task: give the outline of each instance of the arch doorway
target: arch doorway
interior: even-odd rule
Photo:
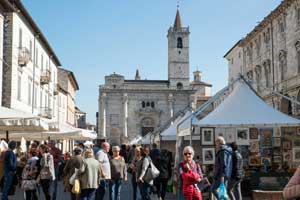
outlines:
[[[153,132],[155,127],[155,123],[154,119],[150,117],[145,117],[147,118],[143,118],[141,122],[141,135],[144,136],[148,134],[149,132]]]

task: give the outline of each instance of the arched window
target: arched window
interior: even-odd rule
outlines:
[[[142,108],[145,108],[145,102],[143,100],[142,104]]]
[[[182,89],[183,88],[183,84],[180,82],[178,83],[177,84],[177,89]]]
[[[146,105],[146,107],[150,107],[150,102],[147,102]]]
[[[256,80],[257,86],[257,90],[260,91],[261,89],[261,80],[262,70],[260,65],[257,65],[255,69]]]
[[[265,85],[267,88],[270,87],[270,84],[271,80],[270,82],[271,75],[271,71],[270,60],[266,60],[263,64],[265,77]]]
[[[300,73],[300,41],[297,41],[295,45],[297,58],[297,72]]]
[[[155,103],[153,102],[151,102],[151,107],[154,108],[155,107]]]
[[[183,38],[179,37],[177,39],[177,48],[183,48],[182,39]]]

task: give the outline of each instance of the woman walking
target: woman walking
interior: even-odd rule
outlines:
[[[122,183],[123,181],[127,181],[127,173],[126,164],[124,158],[118,153],[120,153],[120,149],[119,146],[113,146],[112,149],[113,155],[111,161],[110,159],[111,173],[111,181],[109,185],[110,199],[111,200],[120,200],[120,195]]]
[[[79,181],[80,179],[81,193],[81,200],[90,200],[94,199],[95,192],[98,187],[100,179],[100,166],[98,161],[94,158],[93,151],[92,149],[86,149],[84,155],[85,159],[84,159],[82,164],[78,173]]]
[[[55,178],[54,165],[53,157],[49,152],[49,147],[43,144],[39,146],[39,150],[42,157],[41,158],[40,164],[41,166],[41,170],[38,178],[40,182],[46,200],[50,200],[51,199],[50,192],[50,188],[51,184],[50,184],[56,177]]]
[[[22,175],[22,189],[24,189],[25,190],[26,200],[37,200],[38,198],[36,192],[36,181],[38,174],[38,163],[39,159],[37,156],[37,152],[35,151],[31,151],[29,152],[28,153],[28,160],[24,168]]]
[[[150,189],[153,184],[153,180],[148,183],[144,181],[144,177],[149,166],[152,161],[149,155],[150,153],[150,149],[148,146],[144,146],[141,152],[142,159],[141,160],[137,162],[136,173],[138,185],[139,189],[141,194],[142,200],[151,200],[150,195]]]
[[[201,192],[197,186],[197,183],[201,182],[202,174],[199,164],[198,166],[193,159],[194,155],[194,149],[190,146],[186,146],[183,151],[184,158],[181,162],[178,167],[179,171],[180,189],[183,193],[185,200],[202,200],[202,197]]]
[[[132,175],[132,179],[131,179],[133,190],[133,200],[137,200],[137,187],[138,189],[137,180],[136,171],[137,167],[137,163],[142,159],[141,154],[141,147],[135,147],[135,149],[134,156],[130,165],[129,166],[129,170],[127,171],[130,171]]]

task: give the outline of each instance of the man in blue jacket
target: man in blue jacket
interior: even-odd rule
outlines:
[[[232,169],[232,149],[230,146],[226,145],[226,140],[222,137],[217,137],[215,144],[217,152],[216,154],[214,172],[214,181],[211,187],[211,189],[216,198],[219,199],[217,190],[222,182],[224,183],[227,188],[227,183],[230,177],[231,177]]]
[[[8,194],[13,182],[14,175],[16,170],[17,161],[15,153],[13,151],[16,147],[16,142],[14,141],[10,141],[8,145],[9,149],[5,152],[4,158],[3,162],[4,161],[4,183],[2,193],[2,200],[8,200]]]

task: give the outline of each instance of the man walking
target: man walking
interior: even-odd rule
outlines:
[[[232,169],[232,151],[231,147],[227,146],[226,143],[225,139],[220,136],[216,139],[215,143],[217,152],[215,161],[214,176],[214,181],[211,187],[211,189],[215,197],[218,199],[218,194],[217,190],[222,182],[224,183],[227,188],[227,183],[230,177],[231,177]]]
[[[56,147],[55,146],[56,142],[52,140],[49,142],[50,152],[50,153],[53,157],[54,163],[55,177],[56,177],[53,183],[53,189],[52,200],[56,200],[57,192],[57,187],[59,176],[59,165],[61,164],[62,154],[61,150]]]
[[[16,169],[17,161],[16,156],[13,151],[16,147],[16,142],[14,141],[10,141],[8,145],[8,149],[9,148],[5,153],[4,158],[4,167],[3,165],[4,173],[4,183],[2,193],[2,200],[8,200],[8,195],[9,191],[12,186],[15,173]]]
[[[96,191],[96,197],[95,199],[99,200],[103,200],[105,195],[105,192],[108,186],[108,182],[111,178],[111,171],[110,164],[108,156],[108,153],[110,148],[110,144],[106,142],[102,143],[102,148],[100,149],[96,155],[96,159],[99,161],[101,170],[102,172],[100,183],[100,184]]]

